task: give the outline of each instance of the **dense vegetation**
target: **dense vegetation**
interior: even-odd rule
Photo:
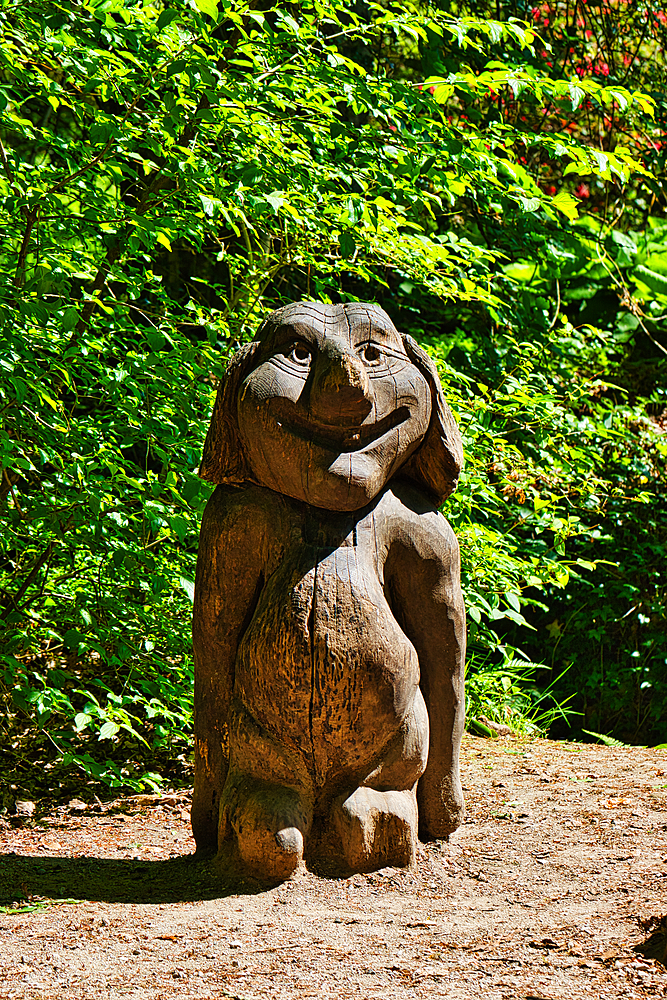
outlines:
[[[667,16],[649,0],[549,0],[532,9],[518,4],[317,1],[280,5],[264,0],[111,0],[30,2],[0,7],[0,371],[1,455],[0,644],[6,770],[28,783],[38,770],[66,792],[82,779],[139,788],[177,777],[188,758],[192,685],[189,628],[199,518],[210,489],[195,474],[217,380],[230,353],[278,303],[299,298],[376,300],[435,356],[466,441],[467,471],[446,512],[461,539],[470,627],[469,693],[473,712],[526,727],[531,719],[565,727],[556,705],[569,704],[571,726],[635,742],[663,742],[667,693],[665,458],[667,454],[667,214],[661,181],[667,148],[664,50]]]

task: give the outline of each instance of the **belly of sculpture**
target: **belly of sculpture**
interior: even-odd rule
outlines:
[[[339,775],[354,775],[360,782],[373,768],[413,704],[419,681],[419,665],[415,649],[399,627],[386,600],[374,560],[374,553],[354,544],[352,539],[337,548],[298,545],[286,553],[278,569],[265,583],[237,654],[235,692],[259,725],[300,750],[316,787]]]

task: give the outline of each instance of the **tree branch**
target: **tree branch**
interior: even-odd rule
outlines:
[[[26,224],[18,257],[16,270],[13,281],[14,287],[18,289],[22,288],[25,281],[25,277],[26,263],[30,246],[30,241],[39,209],[35,206],[32,210],[25,211]]]
[[[28,576],[15,595],[9,595],[15,607],[18,607],[19,602],[35,579],[43,566],[50,558],[55,543],[51,541],[46,548],[38,558]]]

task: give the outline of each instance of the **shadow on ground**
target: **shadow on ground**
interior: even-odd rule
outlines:
[[[79,900],[130,903],[172,903],[213,899],[234,895],[254,895],[269,888],[248,877],[228,871],[221,874],[210,859],[201,860],[191,855],[161,861],[100,859],[92,857],[28,857],[11,853],[0,856],[0,906],[36,899],[56,899],[71,898]]]
[[[651,917],[642,922],[646,932],[651,934],[644,942],[635,946],[633,950],[647,958],[653,958],[667,968],[667,914],[661,916]]]

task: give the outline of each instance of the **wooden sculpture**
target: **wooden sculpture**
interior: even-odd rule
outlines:
[[[465,629],[457,540],[437,506],[454,490],[463,460],[460,437],[431,359],[410,336],[399,334],[384,310],[369,304],[326,305],[299,301],[271,313],[253,342],[238,350],[219,388],[199,474],[218,486],[207,505],[202,524],[194,609],[196,764],[192,824],[198,850],[236,851],[247,871],[274,881],[288,877],[301,861],[324,870],[359,871],[414,863],[417,838],[444,838],[461,823],[464,807],[459,775],[459,750],[464,718],[463,676]]]

